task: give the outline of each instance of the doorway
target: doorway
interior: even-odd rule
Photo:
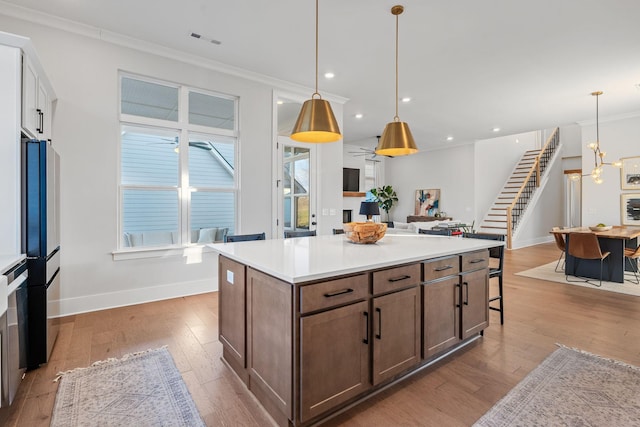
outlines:
[[[274,94],[276,116],[274,120],[277,130],[274,160],[274,170],[276,186],[274,192],[274,213],[275,217],[274,238],[282,238],[285,231],[306,231],[315,230],[317,225],[316,206],[316,145],[299,143],[290,139],[290,134],[303,102]]]

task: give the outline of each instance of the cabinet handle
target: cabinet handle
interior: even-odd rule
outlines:
[[[468,282],[463,282],[464,287],[465,285],[466,291],[465,299],[463,302],[464,305],[470,305],[468,304],[469,298],[469,286]]]
[[[44,113],[42,112],[40,112],[40,118],[41,122],[40,127],[40,133],[44,133]]]
[[[38,123],[36,129],[37,132],[39,133],[43,133],[42,126],[42,121],[43,123],[42,116],[42,110],[40,109],[36,109],[36,110],[38,117]]]
[[[448,265],[444,266],[438,268],[435,268],[434,271],[439,272],[454,268],[452,267],[454,266]]]
[[[460,294],[458,290],[462,287],[461,286],[458,282],[455,286],[456,287],[455,298],[454,298],[456,302],[455,305],[456,308],[460,308],[461,306],[459,302],[460,296]]]
[[[324,296],[328,298],[345,294],[352,293],[353,291],[353,289],[349,288],[338,291],[325,293]]]
[[[389,278],[388,281],[391,282],[395,282],[405,280],[411,278],[411,276],[409,275],[404,275],[394,278]]]
[[[471,264],[480,263],[485,261],[485,259],[483,258],[481,259],[475,259],[468,262]]]
[[[369,342],[368,338],[369,336],[369,323],[368,312],[364,311],[366,312],[363,312],[365,319],[365,338],[363,339],[363,343],[366,344],[370,343]]]
[[[378,313],[378,333],[374,336],[378,339],[381,339],[381,308],[376,308],[376,312]]]

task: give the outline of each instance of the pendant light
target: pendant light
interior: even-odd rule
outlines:
[[[594,167],[589,175],[590,175],[596,184],[600,184],[603,182],[602,175],[604,165],[614,166],[620,168],[622,164],[619,160],[611,163],[604,162],[605,152],[601,150],[599,136],[599,96],[604,93],[601,91],[591,92],[591,95],[596,97],[596,141],[588,144],[587,147],[593,151],[594,155]]]
[[[395,47],[396,55],[396,67],[395,71],[396,75],[395,86],[395,112],[394,121],[387,124],[382,134],[380,142],[375,151],[376,154],[387,156],[400,156],[413,154],[418,152],[417,148],[407,122],[400,121],[398,114],[398,21],[398,15],[404,12],[404,8],[401,4],[391,7],[391,12],[396,18],[396,43]]]
[[[315,34],[316,40],[315,51],[316,55],[315,60],[315,91],[312,95],[311,99],[305,101],[300,112],[297,120],[290,136],[295,141],[311,143],[319,143],[336,142],[342,138],[339,127],[332,110],[329,102],[322,99],[318,91],[318,0],[316,0],[315,23]]]

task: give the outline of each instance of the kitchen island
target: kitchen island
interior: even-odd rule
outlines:
[[[304,426],[317,423],[343,408],[455,351],[477,337],[488,325],[488,248],[504,244],[494,241],[423,235],[388,235],[372,246],[352,244],[342,235],[335,235],[207,245],[219,253],[219,335],[223,348],[223,359],[233,369],[279,425]]]

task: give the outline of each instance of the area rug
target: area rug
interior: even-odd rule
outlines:
[[[577,350],[561,347],[549,356],[479,420],[473,425],[478,427],[519,426],[574,426],[607,427],[640,426],[640,368]]]
[[[588,283],[582,282],[568,282],[566,281],[564,272],[555,272],[556,261],[531,269],[514,274],[521,276],[567,284],[587,287],[595,289],[603,290],[631,295],[640,296],[640,286],[627,281],[622,283],[603,281],[601,288]],[[633,278],[632,273],[625,273],[626,278]],[[591,279],[593,283],[599,283],[598,279]],[[579,280],[579,279],[572,277],[571,280]]]
[[[100,426],[167,426],[205,426],[200,416],[186,386],[167,349],[163,348],[127,355],[120,359],[111,359],[94,363],[91,367],[76,369],[62,374],[56,397],[52,418],[51,427]]]

